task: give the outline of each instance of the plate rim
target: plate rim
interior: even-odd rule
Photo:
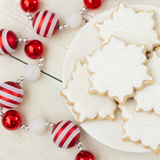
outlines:
[[[89,23],[93,23],[91,22],[94,21],[95,18],[104,14],[107,12],[111,11],[112,9],[113,11],[117,9],[117,7],[113,7],[115,8],[112,8],[103,12],[95,17],[91,20],[84,26],[83,27],[74,38],[71,44],[70,45],[70,46],[65,57],[65,58],[63,66],[63,72],[62,76],[63,86],[63,90],[66,87],[64,79],[65,79],[65,70],[67,62],[68,62],[67,59],[68,56],[72,47],[73,43],[81,33],[81,31],[82,33],[84,29],[85,31],[85,27],[91,24]],[[110,148],[125,152],[132,153],[147,153],[152,151],[148,149],[146,149],[143,151],[137,152],[139,151],[127,151],[120,148],[114,147],[108,144],[107,145],[101,142],[94,137],[85,130],[82,126],[82,124],[77,123],[81,126],[81,127],[86,133],[97,141],[106,146],[110,147]],[[155,6],[142,4],[131,4],[129,5],[125,5],[125,6],[134,8],[135,7],[150,7],[158,9],[160,9],[160,8]],[[70,111],[73,116],[76,120],[78,122],[77,119],[76,115],[72,112],[72,107],[68,105]]]

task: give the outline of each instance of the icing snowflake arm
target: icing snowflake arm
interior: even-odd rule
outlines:
[[[97,93],[101,95],[108,95],[110,99],[113,99],[117,101],[122,105],[124,105],[126,100],[129,98],[134,96],[134,90],[138,90],[142,89],[145,85],[152,83],[152,79],[148,74],[148,68],[144,65],[148,62],[147,61],[145,54],[146,53],[146,49],[144,45],[138,47],[134,44],[131,44],[127,46],[124,42],[112,36],[109,41],[109,42],[104,45],[102,49],[102,50],[95,51],[91,56],[87,56],[86,55],[85,60],[88,65],[88,69],[91,74],[90,79],[91,86],[88,93],[92,94]]]
[[[118,106],[120,109],[122,113],[121,118],[125,121],[123,125],[124,133],[122,136],[122,139],[125,140],[129,140],[136,143],[140,143],[140,141],[145,148],[149,148],[154,151],[155,155],[159,153],[160,145],[160,127],[159,129],[160,121],[160,117],[154,113],[149,113],[142,111],[136,112],[134,109],[135,105],[135,101],[132,99],[131,99],[126,102],[125,106]]]
[[[157,114],[160,115],[160,101],[159,97],[160,83],[160,57],[158,55],[158,50],[156,50],[157,52],[152,52],[150,56],[150,58],[147,65],[150,70],[150,74],[152,75],[154,82],[152,85],[146,86],[143,90],[139,91],[137,91],[134,97],[135,101],[136,101],[136,105],[135,109],[136,111],[143,110],[149,112],[153,111]]]
[[[66,98],[69,105],[72,104],[73,104],[73,111],[77,116],[78,122],[81,123],[87,120],[93,120],[97,117],[98,119],[102,120],[106,118],[113,121],[115,117],[114,113],[117,108],[117,104],[112,100],[110,100],[107,96],[103,97],[97,94],[95,95],[90,95],[88,92],[89,86],[90,88],[89,77],[90,75],[87,70],[87,64],[83,64],[78,61],[76,61],[76,68],[74,72],[72,74],[72,78],[68,83],[67,87],[63,90],[62,89],[61,95]]]
[[[121,3],[119,3],[118,9],[114,12],[112,13],[112,17],[110,18],[105,19],[103,23],[101,24],[97,24],[94,26],[98,29],[99,33],[99,37],[104,41],[103,44],[107,42],[109,39],[111,35],[113,35],[122,40],[124,40],[127,45],[132,43],[135,44],[140,45],[145,44],[147,47],[147,51],[151,51],[156,46],[160,45],[160,40],[158,37],[158,32],[154,30],[155,24],[154,17],[155,11],[140,11],[136,12],[133,8],[126,7]]]

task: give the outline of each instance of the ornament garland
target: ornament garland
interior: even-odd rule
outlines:
[[[26,16],[32,21],[32,25],[35,32],[39,35],[43,37],[50,37],[52,36],[56,33],[58,29],[61,30],[67,29],[68,27],[75,28],[79,27],[81,25],[82,21],[82,14],[84,14],[88,8],[92,10],[97,9],[101,6],[103,0],[83,0],[85,6],[79,12],[77,11],[73,11],[67,14],[65,18],[66,25],[59,25],[59,19],[56,14],[50,11],[46,10],[44,10],[40,11],[33,16],[31,13],[36,12],[39,7],[39,0],[21,0],[20,3],[20,5],[23,11],[26,12]]]
[[[24,51],[27,56],[32,59],[39,59],[38,65],[33,64],[29,64],[24,68],[23,75],[15,82],[10,82],[12,81],[5,82],[0,85],[0,115],[2,118],[1,122],[4,128],[11,131],[15,130],[19,128],[29,130],[36,134],[43,134],[46,130],[48,126],[52,127],[52,131],[51,135],[53,141],[58,147],[66,149],[73,147],[77,145],[80,152],[76,155],[75,160],[95,160],[95,159],[92,153],[83,149],[82,142],[79,141],[80,137],[80,130],[76,124],[71,121],[67,120],[63,120],[55,124],[46,121],[41,117],[37,117],[31,120],[28,126],[23,124],[22,123],[22,119],[21,114],[14,110],[10,110],[17,107],[23,100],[24,93],[21,87],[20,88],[20,84],[23,80],[36,81],[40,76],[40,70],[43,66],[44,60],[42,56],[44,52],[44,46],[40,41],[36,40],[30,40],[30,41],[26,38],[17,38],[17,35],[13,31],[5,29],[0,29],[0,55],[10,55],[14,53],[18,47],[18,43],[25,43]],[[25,11],[28,18],[33,21],[32,24],[35,31],[38,35],[45,37],[50,37],[56,33],[58,29],[61,30],[68,28],[69,26],[72,28],[76,28],[80,26],[82,22],[82,15],[88,9],[96,9],[100,7],[102,3],[102,0],[84,0],[85,7],[83,7],[81,11],[77,12],[70,12],[66,17],[66,25],[59,25],[59,20],[57,16],[52,12],[47,10],[36,13],[34,17],[30,14],[34,12],[39,8],[39,0],[21,0],[20,3],[21,8]],[[3,113],[3,108],[9,109],[7,112]]]

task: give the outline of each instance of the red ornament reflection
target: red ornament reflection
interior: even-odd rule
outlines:
[[[103,1],[104,0],[83,0],[84,2],[84,4],[87,8],[92,10],[97,9],[100,7]]]
[[[40,58],[43,54],[44,50],[44,46],[43,45],[40,41],[36,40],[32,40],[28,42],[25,46],[25,52],[28,57],[32,59],[36,59]]]
[[[95,160],[95,159],[92,153],[88,151],[83,151],[79,152],[75,158],[75,160]]]
[[[39,0],[21,0],[20,3],[20,5],[23,11],[26,12],[30,12],[31,13],[36,11],[39,7]]]
[[[13,110],[10,110],[5,113],[4,114],[2,118],[2,125],[3,125],[5,129],[10,130],[15,130],[19,128],[21,126],[22,120],[21,116],[17,111]]]

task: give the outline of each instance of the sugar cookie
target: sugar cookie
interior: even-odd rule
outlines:
[[[150,70],[150,75],[152,76],[154,83],[152,85],[146,86],[143,90],[136,92],[134,98],[136,102],[135,111],[143,110],[146,111],[150,112],[154,110],[156,114],[160,115],[160,82],[160,57],[155,53],[157,52],[152,52],[150,56],[150,58],[147,65]]]
[[[153,111],[153,113],[148,113],[143,111],[137,112],[134,110],[135,102],[133,99],[131,99],[126,102],[125,106],[118,106],[122,112],[121,117],[125,122],[123,125],[124,132],[122,136],[122,140],[126,141],[129,140],[136,143],[140,143],[140,141],[145,148],[149,148],[155,152],[155,154],[158,154],[160,149],[160,116],[156,115]]]
[[[158,32],[154,30],[155,23],[154,18],[155,11],[140,11],[136,12],[133,8],[126,7],[121,3],[119,3],[118,9],[114,12],[112,14],[112,18],[106,18],[102,24],[97,24],[95,25],[96,27],[99,31],[99,37],[106,42],[108,41],[111,35],[113,35],[118,38],[124,41],[127,45],[132,43],[134,44],[141,45],[145,44],[147,48],[147,51],[150,51],[155,47],[160,44],[160,40],[158,37]]]
[[[115,118],[115,117],[114,113],[117,108],[117,105],[115,101],[109,99],[107,96],[103,97],[97,94],[93,95],[89,94],[88,92],[90,85],[88,78],[89,80],[90,75],[87,70],[87,64],[82,64],[78,61],[76,61],[76,68],[74,72],[72,74],[72,78],[68,83],[67,87],[61,91],[61,95],[65,97],[66,98],[69,105],[73,105],[73,111],[77,116],[78,122],[81,123],[85,121],[86,120],[93,120],[97,117],[101,120],[106,118],[113,121]]]
[[[109,41],[108,43],[103,45],[102,50],[98,50],[93,53],[93,55],[89,56],[85,56],[85,60],[88,65],[88,71],[92,74],[89,80],[90,80],[91,84],[91,88],[89,89],[89,93],[99,93],[100,95],[104,95],[108,94],[110,98],[115,100],[117,101],[122,105],[124,105],[127,99],[134,96],[134,90],[141,90],[144,86],[149,84],[153,82],[151,77],[148,74],[148,68],[144,65],[148,62],[145,55],[146,51],[146,46],[142,45],[138,47],[134,44],[131,44],[127,46],[124,42],[112,36]]]

